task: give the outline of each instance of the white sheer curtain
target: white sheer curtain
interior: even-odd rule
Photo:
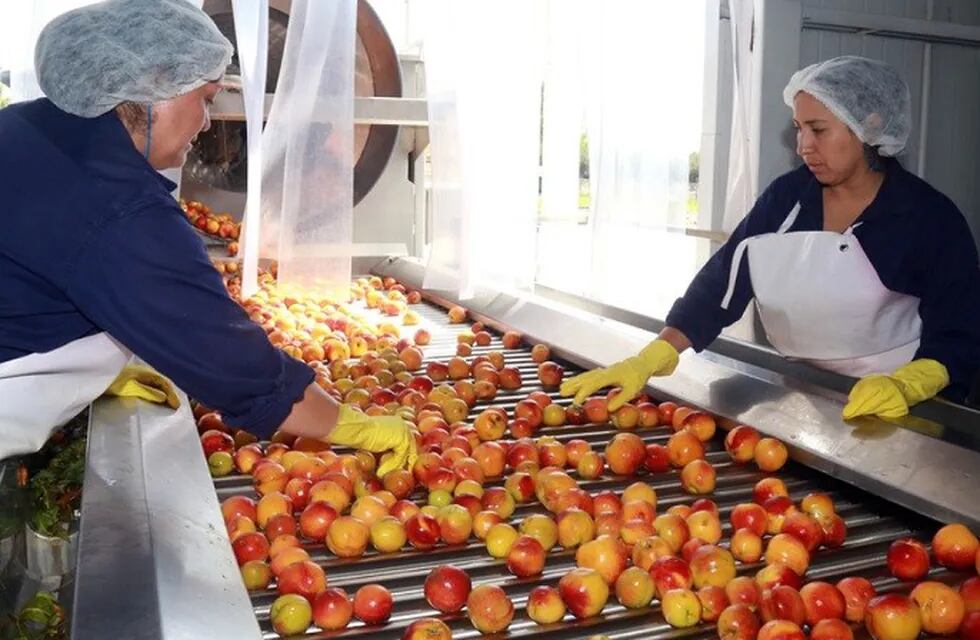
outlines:
[[[279,258],[279,281],[346,296],[351,275],[353,175],[353,113],[356,0],[324,2],[317,0],[294,0],[277,89],[263,136],[262,233],[263,256]]]
[[[541,89],[541,26],[543,3],[539,0],[434,0],[426,5],[423,29],[432,170],[432,242],[424,283],[427,288],[456,291],[463,298],[470,297],[477,283],[491,280],[497,288],[527,288],[533,284]]]
[[[233,6],[237,52],[242,75],[242,91],[246,116],[248,153],[247,197],[243,220],[244,236],[242,244],[243,267],[242,274],[242,295],[247,298],[257,291],[257,277],[262,176],[262,135],[266,86],[268,47],[268,0],[233,0]]]
[[[732,125],[723,226],[724,232],[731,232],[752,207],[759,187],[752,181],[757,172],[752,171],[753,159],[751,153],[749,111],[751,103],[753,62],[750,48],[754,15],[754,0],[728,0],[733,48],[734,78],[732,113]]]
[[[636,286],[636,278],[655,269],[661,249],[684,239],[680,235],[665,236],[665,227],[684,227],[689,187],[689,155],[700,146],[700,101],[703,73],[703,4],[699,2],[650,2],[646,0],[619,0],[615,2],[590,3],[587,19],[590,31],[586,73],[589,87],[588,129],[593,236],[591,294],[611,301],[629,293],[616,288]]]

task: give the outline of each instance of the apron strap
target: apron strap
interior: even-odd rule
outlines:
[[[747,243],[751,237],[742,240],[736,247],[733,257],[729,277],[728,287],[720,305],[723,310],[727,310],[733,295],[738,273],[743,256],[747,247]],[[782,234],[788,231],[794,223],[800,210],[800,205],[798,201],[775,233]]]

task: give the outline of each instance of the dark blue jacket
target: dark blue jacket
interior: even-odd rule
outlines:
[[[169,192],[176,186],[156,172],[143,157],[113,111],[91,120],[64,113],[45,98],[0,109],[0,322],[0,362],[52,350],[82,337],[105,331],[205,405],[221,410],[228,423],[266,436],[278,427],[314,377],[311,369],[272,346],[263,332],[227,294],[221,279],[211,265],[204,246]]]
[[[933,358],[946,366],[952,382],[943,395],[961,401],[980,369],[980,265],[976,246],[964,217],[951,200],[891,159],[885,161],[886,177],[873,203],[857,218],[861,223],[853,231],[887,289],[921,298],[919,312],[922,322],[922,337],[916,358]],[[719,306],[727,288],[734,249],[743,238],[776,231],[798,200],[802,206],[790,232],[823,230],[822,186],[804,165],[776,179],[764,192],[721,249],[701,269],[682,298],[675,302],[665,322],[685,333],[698,351],[705,348],[728,326],[739,319],[754,296],[749,275],[748,258],[741,263],[734,293],[727,311]]]

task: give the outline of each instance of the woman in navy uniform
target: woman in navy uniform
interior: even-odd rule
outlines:
[[[205,13],[184,0],[110,0],[65,13],[51,21],[40,34],[35,56],[38,80],[47,98],[13,105],[0,111],[0,168],[4,197],[0,218],[0,458],[37,450],[52,432],[110,386],[134,353],[206,405],[220,410],[226,422],[266,438],[276,430],[374,451],[394,451],[378,473],[414,463],[416,443],[408,426],[397,416],[370,417],[337,403],[315,383],[313,370],[270,345],[264,333],[228,295],[203,246],[170,193],[176,186],[157,171],[182,165],[196,135],[209,127],[209,108],[232,54],[232,46]]]
[[[561,391],[580,402],[603,386],[620,386],[625,391],[609,403],[612,411],[638,393],[651,375],[670,375],[685,349],[703,350],[755,300],[768,340],[782,355],[857,378],[842,414],[845,419],[869,414],[893,419],[907,414],[909,406],[940,394],[962,401],[980,368],[980,272],[977,250],[964,217],[947,197],[902,167],[894,156],[904,149],[910,132],[910,97],[907,85],[893,68],[879,61],[846,55],[807,67],[794,75],[783,92],[797,131],[797,152],[804,164],[772,182],[721,249],[707,262],[666,317],[667,328],[639,354],[605,369],[588,372],[566,382]]]

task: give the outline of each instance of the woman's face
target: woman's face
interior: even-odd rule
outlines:
[[[200,132],[205,131],[210,128],[209,108],[215,97],[221,89],[218,82],[210,82],[194,90],[166,101],[154,104],[149,162],[156,169],[176,168],[183,165],[193,141]]]
[[[800,91],[794,98],[794,113],[793,122],[797,132],[797,152],[820,183],[826,186],[839,185],[867,167],[862,143],[852,131],[818,100],[808,93]]]

